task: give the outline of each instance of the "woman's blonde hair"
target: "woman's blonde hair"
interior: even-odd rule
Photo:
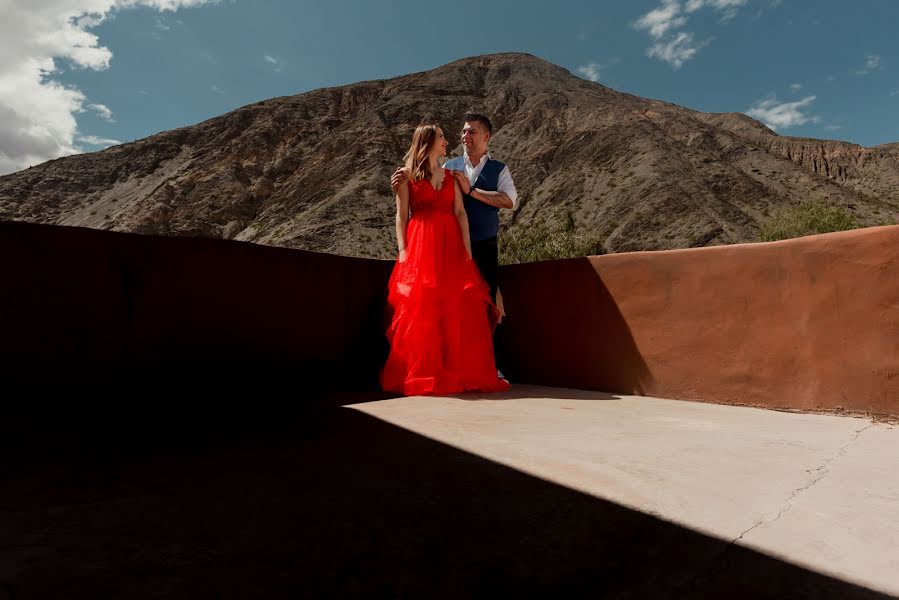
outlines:
[[[412,181],[418,181],[424,179],[428,179],[432,176],[429,158],[429,153],[437,137],[437,130],[440,126],[436,123],[420,124],[415,130],[411,145],[404,158],[406,168]]]

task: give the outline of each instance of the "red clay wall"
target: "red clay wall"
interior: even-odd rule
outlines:
[[[25,391],[48,387],[87,391],[120,385],[123,396],[155,384],[175,392],[185,377],[194,378],[192,388],[213,393],[270,388],[269,373],[287,380],[277,394],[300,396],[314,388],[373,384],[387,345],[380,330],[390,263],[208,239],[168,238],[19,223],[0,223],[0,314],[3,319],[0,370],[5,382]]]
[[[779,242],[648,253],[634,253],[505,267],[502,287],[509,317],[498,333],[507,368],[517,381],[677,398],[807,409],[843,409],[899,415],[899,227],[891,226],[824,235]]]
[[[509,316],[496,334],[502,366],[518,382],[774,407],[842,409],[899,414],[899,227],[882,227],[774,243],[607,256],[504,267],[502,287]],[[269,370],[290,383],[283,397],[299,396],[313,387],[373,386],[385,351],[382,316],[391,262],[341,257],[218,240],[166,238],[17,223],[0,223],[0,314],[3,320],[0,372],[7,387],[17,384],[26,391],[57,383],[60,389],[126,385],[122,393],[133,393],[136,384],[172,387],[178,373],[193,375],[198,386],[228,392],[240,384],[252,391],[265,385]]]

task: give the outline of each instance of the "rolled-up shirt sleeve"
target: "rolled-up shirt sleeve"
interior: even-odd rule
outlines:
[[[513,204],[512,210],[517,209],[517,192],[508,166],[505,165],[499,176],[497,187],[497,191],[504,193],[512,200]]]

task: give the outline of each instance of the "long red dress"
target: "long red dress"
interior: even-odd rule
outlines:
[[[449,394],[467,391],[495,392],[507,389],[510,384],[497,377],[492,344],[492,330],[496,323],[497,312],[489,297],[489,289],[465,249],[459,224],[454,212],[454,179],[447,170],[440,190],[436,190],[427,179],[409,183],[411,215],[406,232],[406,259],[395,264],[389,283],[388,304],[393,315],[386,334],[390,344],[390,353],[381,375],[383,389],[408,395]]]

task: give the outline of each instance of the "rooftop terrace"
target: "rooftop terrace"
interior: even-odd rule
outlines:
[[[0,410],[0,598],[155,597],[437,596],[742,597],[879,598],[899,593],[899,433],[893,423],[899,414],[899,227],[879,228],[769,244],[613,256],[506,267],[504,289],[509,318],[499,331],[498,346],[515,384],[508,393],[491,397],[389,398],[373,386],[384,348],[381,315],[390,264],[213,240],[159,238],[4,222],[0,226],[3,334],[0,363],[6,386]]]

